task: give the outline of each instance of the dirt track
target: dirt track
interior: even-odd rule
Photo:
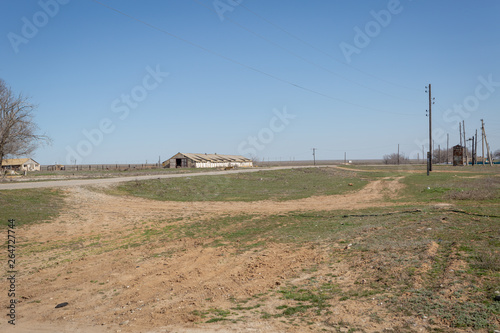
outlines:
[[[132,176],[107,178],[85,179],[53,180],[49,181],[44,180],[40,181],[26,182],[20,182],[0,183],[0,190],[28,189],[33,188],[64,187],[86,186],[93,185],[107,185],[130,181],[154,179],[187,177],[223,175],[241,173],[255,172],[269,170],[277,170],[301,168],[311,168],[315,166],[286,166],[282,167],[256,168],[244,168],[232,170],[224,170],[203,172],[189,173],[163,174]]]
[[[359,192],[345,195],[321,196],[282,202],[265,201],[253,202],[164,202],[128,197],[116,197],[90,191],[80,187],[67,188],[67,207],[55,222],[35,225],[18,230],[19,243],[34,244],[45,250],[21,259],[22,265],[18,283],[21,303],[18,307],[18,326],[14,332],[253,332],[302,332],[304,327],[293,328],[276,320],[261,320],[259,316],[250,317],[247,322],[228,325],[210,324],[193,324],[197,319],[192,312],[201,308],[231,308],[231,298],[245,298],[277,288],[285,281],[293,277],[303,278],[302,268],[321,262],[328,254],[325,249],[273,244],[258,252],[235,253],[235,249],[228,247],[205,247],[203,242],[212,241],[186,238],[177,242],[157,243],[131,248],[120,248],[119,242],[130,232],[147,228],[157,219],[178,218],[180,224],[188,217],[249,213],[272,214],[301,210],[355,209],[386,205],[381,198],[395,196],[401,187],[398,179],[385,179],[371,182]],[[113,251],[88,250],[90,243],[96,240],[102,244],[114,245]],[[332,270],[346,277],[346,283],[352,283],[352,275],[341,263]],[[337,309],[348,317],[363,309]],[[68,301],[69,307],[54,309],[55,304]],[[312,326],[307,331],[314,331],[320,327]],[[3,321],[0,330],[8,329]],[[271,300],[266,306],[276,307]],[[54,245],[54,250],[46,250]]]

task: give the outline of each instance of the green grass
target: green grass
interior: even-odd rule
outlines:
[[[367,181],[360,178],[374,180],[383,177],[405,176],[401,181],[405,186],[399,199],[388,199],[398,206],[373,208],[363,210],[292,212],[272,215],[248,214],[189,218],[146,221],[126,230],[116,239],[103,239],[99,236],[86,237],[60,242],[24,244],[22,250],[29,254],[50,251],[50,265],[55,265],[68,253],[75,258],[83,253],[94,254],[113,251],[121,247],[135,250],[158,248],[157,254],[152,250],[150,256],[170,256],[186,249],[179,245],[166,249],[161,244],[185,238],[197,239],[208,246],[226,247],[233,256],[248,251],[259,252],[270,244],[281,244],[291,250],[306,246],[326,253],[320,262],[311,262],[296,273],[308,277],[301,280],[282,280],[280,286],[264,295],[257,295],[238,302],[228,309],[211,308],[193,312],[204,323],[240,320],[256,312],[262,320],[284,320],[291,325],[308,321],[319,322],[337,305],[376,301],[384,311],[367,314],[369,321],[378,322],[386,312],[395,316],[427,317],[431,330],[444,328],[492,331],[500,326],[500,305],[491,298],[500,285],[500,216],[499,178],[495,174],[496,168],[474,169],[439,167],[429,176],[392,167],[381,171],[341,171],[330,168],[269,171],[237,175],[131,182],[112,189],[113,193],[139,196],[159,200],[286,200],[325,194],[338,194],[361,188]],[[62,205],[63,193],[52,190],[0,191],[1,219],[15,218],[24,224],[54,218]],[[348,285],[343,283],[341,273],[332,271],[339,262],[357,279]],[[452,203],[450,208],[436,208],[435,202]],[[275,300],[272,307],[265,304],[268,298]],[[436,252],[429,253],[430,247],[436,247]]]
[[[50,220],[56,217],[63,206],[64,193],[60,190],[52,189],[27,189],[25,190],[16,190],[0,191],[0,227],[6,227],[8,223],[8,219],[15,219],[18,226],[41,222]]]
[[[279,290],[285,300],[292,300],[298,303],[293,306],[284,305],[280,307],[277,307],[277,310],[285,309],[281,314],[277,314],[277,316],[282,316],[280,315],[289,316],[299,313],[304,312],[309,309],[312,309],[317,315],[321,315],[324,310],[331,306],[327,301],[333,297],[333,295],[337,294],[339,290],[336,286],[329,284],[325,284],[318,288],[299,288],[295,286],[286,287]]]
[[[354,172],[338,170],[331,168],[307,168],[303,169],[279,170],[216,176],[201,176],[181,178],[152,180],[128,182],[116,187],[107,193],[122,195],[130,195],[157,200],[182,201],[238,201],[275,200],[288,200],[304,198],[316,195],[328,195],[341,194],[357,190],[364,186],[367,182],[359,179]]]
[[[456,173],[450,172],[432,173],[430,177],[425,174],[417,173],[407,174],[400,182],[406,186],[401,193],[401,200],[406,201],[409,199],[418,202],[449,202],[457,204],[477,203],[479,201],[486,203],[495,203],[500,197],[500,178],[496,174],[497,169],[495,168],[481,172]],[[464,201],[460,203],[456,201]]]
[[[261,311],[262,318],[309,318],[326,314],[331,306],[340,302],[365,302],[377,298],[390,311],[416,317],[428,316],[430,322],[437,325],[441,323],[453,328],[497,329],[500,318],[500,304],[491,299],[500,284],[500,226],[498,217],[472,216],[444,209],[405,207],[398,212],[391,207],[393,214],[388,214],[389,208],[382,208],[351,212],[336,212],[292,213],[270,216],[247,216],[227,217],[227,220],[212,220],[208,224],[216,224],[214,236],[225,246],[236,247],[264,239],[263,247],[269,242],[300,246],[331,246],[331,258],[322,264],[313,264],[304,272],[311,276],[307,281],[294,284],[289,283],[274,293],[281,298],[287,303],[281,303],[272,311]],[[317,277],[325,276],[324,265],[334,265],[340,261],[351,265],[351,270],[360,273],[359,280],[345,290],[337,283],[333,275],[329,274],[330,283],[318,283]],[[202,237],[210,235],[209,228],[201,229],[196,221],[184,228],[194,227],[192,237]],[[466,267],[462,270],[450,271],[451,264],[458,260],[465,261]],[[427,252],[432,243],[436,243],[438,248],[435,256],[430,256]],[[250,309],[255,306],[252,302],[244,307],[240,306],[232,310]],[[346,243],[353,243],[348,251],[341,251]],[[255,303],[266,304],[264,300],[256,298]],[[417,287],[415,283],[418,277],[423,283]],[[420,271],[428,263],[429,270]],[[449,294],[444,291],[454,289]]]

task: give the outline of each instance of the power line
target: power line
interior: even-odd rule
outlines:
[[[288,49],[273,41],[254,31],[230,18],[225,19],[242,29],[267,42],[276,47],[290,54],[299,59],[324,71],[339,77],[345,80],[355,84],[366,89],[394,98],[415,102],[414,100],[408,99],[398,96],[392,95],[376,89],[370,87],[335,72],[300,55]],[[199,0],[192,0],[195,2],[211,11],[217,15],[217,11],[213,8],[206,5]]]
[[[157,31],[179,40],[199,49],[235,64],[258,73],[264,75],[273,79],[311,93],[333,100],[364,109],[383,113],[400,115],[411,116],[417,116],[412,114],[399,113],[395,112],[390,112],[361,105],[328,95],[281,78],[261,70],[249,65],[247,65],[232,58],[226,56],[181,37],[140,19],[126,13],[103,3],[97,0],[90,0],[108,9],[133,20],[149,27]]]
[[[250,10],[249,8],[244,5],[240,3],[239,6],[243,8],[252,14],[283,32],[293,38],[297,40],[315,50],[327,56],[337,62],[350,68],[363,74],[371,77],[391,85],[415,91],[419,91],[418,89],[409,87],[389,81],[369,73],[361,70],[345,62],[338,59],[327,52],[306,41],[295,35],[291,33],[282,27],[274,23],[260,15],[254,11]]]

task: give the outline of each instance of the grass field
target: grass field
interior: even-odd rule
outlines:
[[[81,301],[82,293],[89,297],[88,310],[82,310],[82,316],[93,316],[92,307],[105,301],[109,309],[100,308],[104,317],[114,318],[119,313],[115,323],[131,319],[130,312],[116,311],[116,304],[142,301],[149,285],[153,291],[166,280],[173,291],[156,305],[142,308],[143,312],[154,317],[161,306],[174,302],[167,314],[179,328],[187,324],[203,329],[243,329],[258,322],[277,331],[384,332],[493,332],[500,329],[500,302],[494,300],[500,293],[500,185],[499,168],[454,168],[438,166],[429,177],[421,167],[400,168],[360,167],[348,166],[341,170],[332,168],[283,170],[224,176],[198,177],[132,182],[89,193],[98,197],[74,212],[63,204],[63,193],[50,190],[0,191],[2,221],[14,215],[20,221],[55,221],[62,210],[69,209],[76,217],[89,211],[89,217],[82,217],[78,225],[93,222],[89,209],[96,209],[95,224],[78,233],[67,227],[68,235],[50,243],[34,238],[20,245],[20,251],[31,257],[24,268],[34,275],[42,269],[45,277],[59,289],[62,277],[73,278],[76,269],[81,286],[74,297]],[[354,195],[370,182],[395,180],[403,185],[394,196],[381,197],[386,204],[361,209],[331,208],[264,213],[250,207],[257,200],[274,201],[276,205],[319,195]],[[101,281],[92,273],[93,259],[114,258],[107,266],[129,261],[131,257],[139,256],[136,260],[112,271],[130,277],[130,286],[136,278],[141,280],[141,294],[133,294],[123,287],[123,280]],[[134,196],[150,199],[150,206],[130,208]],[[224,211],[226,202],[241,205],[241,210]],[[183,204],[202,202],[187,215]],[[121,211],[136,216],[130,220],[115,215]],[[149,264],[151,268],[146,276],[138,268]],[[102,208],[107,206],[113,215],[103,215]],[[223,207],[216,213],[211,209],[217,205]],[[150,212],[164,208],[157,216]],[[228,288],[229,297],[219,291]],[[44,305],[43,296],[36,296],[39,301]],[[204,252],[209,256],[197,261]],[[130,272],[130,265],[139,270]],[[181,303],[185,298],[192,305]]]
[[[220,176],[202,176],[182,178],[140,181],[124,183],[112,189],[107,193],[121,195],[128,195],[157,200],[180,201],[245,201],[268,200],[290,200],[304,198],[316,195],[329,195],[345,193],[358,190],[368,182],[357,177],[355,172],[339,170],[332,168],[310,169],[301,169],[266,171]]]
[[[0,228],[6,228],[8,219],[15,219],[18,226],[25,225],[39,222],[48,221],[56,217],[63,206],[63,194],[60,190],[46,189],[29,189],[31,190],[0,191]]]

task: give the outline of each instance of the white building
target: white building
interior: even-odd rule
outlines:
[[[180,168],[184,167],[191,168],[207,168],[230,167],[252,167],[253,165],[252,160],[238,155],[203,154],[181,153],[180,152],[163,162],[163,167],[176,168]]]
[[[39,163],[30,158],[22,158],[20,159],[4,159],[3,158],[1,167],[4,169],[19,171],[40,171],[41,167]]]

